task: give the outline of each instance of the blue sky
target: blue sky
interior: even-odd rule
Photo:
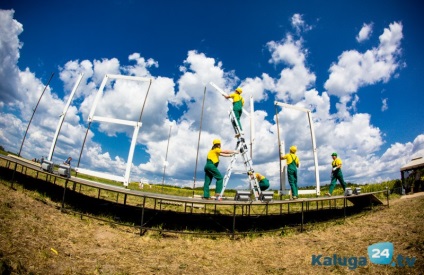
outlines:
[[[134,156],[131,180],[137,181],[141,178],[151,182],[161,182],[170,126],[171,124],[165,183],[192,187],[196,159],[203,90],[207,89],[195,186],[203,185],[205,157],[214,138],[221,138],[224,149],[233,149],[236,141],[227,116],[231,105],[208,84],[211,80],[228,93],[240,85],[246,100],[253,96],[255,106],[254,169],[269,177],[272,189],[277,189],[279,182],[278,148],[274,101],[285,102],[311,109],[314,121],[321,183],[328,184],[332,151],[338,152],[344,164],[343,171],[347,182],[371,183],[400,177],[399,168],[414,157],[424,155],[424,134],[422,104],[424,98],[420,82],[424,71],[422,50],[424,35],[420,29],[424,22],[414,1],[314,1],[102,1],[17,1],[3,0],[0,4],[0,79],[0,146],[17,153],[33,110],[51,74],[55,74],[36,112],[21,154],[26,158],[40,157],[48,154],[58,121],[79,73],[85,73],[62,128],[53,158],[56,163],[71,155],[75,166],[79,156],[93,99],[105,74],[120,74],[153,78]],[[81,167],[121,175],[125,169],[132,129],[98,122],[90,130],[81,161]],[[296,144],[302,165],[299,172],[301,186],[314,184],[313,160],[306,116],[295,111],[277,108],[286,152],[291,144]],[[137,120],[147,87],[117,81],[108,85],[98,111],[105,116]],[[245,175],[235,174],[230,181],[229,188],[247,188]],[[224,174],[229,160],[221,157],[220,170]],[[249,120],[244,115],[241,120],[245,128],[249,130]],[[240,160],[235,170],[244,171]]]

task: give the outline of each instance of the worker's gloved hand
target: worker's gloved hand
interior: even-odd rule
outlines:
[[[337,169],[337,167],[333,167],[332,170],[332,171],[336,171]]]

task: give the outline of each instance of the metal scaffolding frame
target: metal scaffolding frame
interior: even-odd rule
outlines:
[[[274,104],[281,107],[288,108],[304,112],[307,114],[311,136],[311,140],[312,144],[314,160],[315,168],[316,190],[299,190],[299,194],[316,194],[318,197],[320,194],[320,183],[318,165],[317,149],[316,146],[315,136],[312,118],[310,110],[302,107],[297,106],[279,102],[275,101]],[[280,177],[285,177],[281,172]],[[282,146],[280,143],[279,145],[284,147],[284,141]],[[280,190],[284,193],[285,190]],[[279,133],[279,126],[278,128],[278,135]]]
[[[97,93],[90,112],[88,119],[88,125],[84,141],[81,149],[80,156],[78,162],[77,168],[75,169],[77,173],[81,173],[109,179],[121,182],[123,182],[124,186],[127,187],[129,183],[130,179],[130,174],[134,152],[137,139],[140,127],[142,126],[141,119],[144,108],[151,85],[153,79],[144,77],[130,76],[120,75],[106,74],[101,84]],[[124,176],[118,176],[96,171],[93,171],[79,167],[80,162],[82,153],[88,132],[93,121],[112,123],[130,126],[134,127],[134,129],[131,144],[129,150],[125,173]],[[99,101],[101,98],[106,84],[109,79],[123,79],[128,80],[145,82],[149,82],[149,86],[144,100],[143,105],[138,121],[125,120],[107,117],[95,116],[94,114]]]

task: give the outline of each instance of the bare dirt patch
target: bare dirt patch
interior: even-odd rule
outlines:
[[[419,192],[415,193],[409,194],[402,196],[401,195],[401,199],[406,199],[415,198],[417,197],[424,196],[424,192]]]

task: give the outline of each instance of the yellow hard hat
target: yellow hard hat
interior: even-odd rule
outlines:
[[[238,89],[237,87],[235,91],[239,93],[240,94],[243,92],[241,88],[239,86]]]
[[[291,146],[290,149],[291,154],[292,153],[296,153],[297,149],[297,147],[295,146]]]
[[[213,145],[220,144],[221,144],[221,143],[220,139],[214,139],[213,141]]]

